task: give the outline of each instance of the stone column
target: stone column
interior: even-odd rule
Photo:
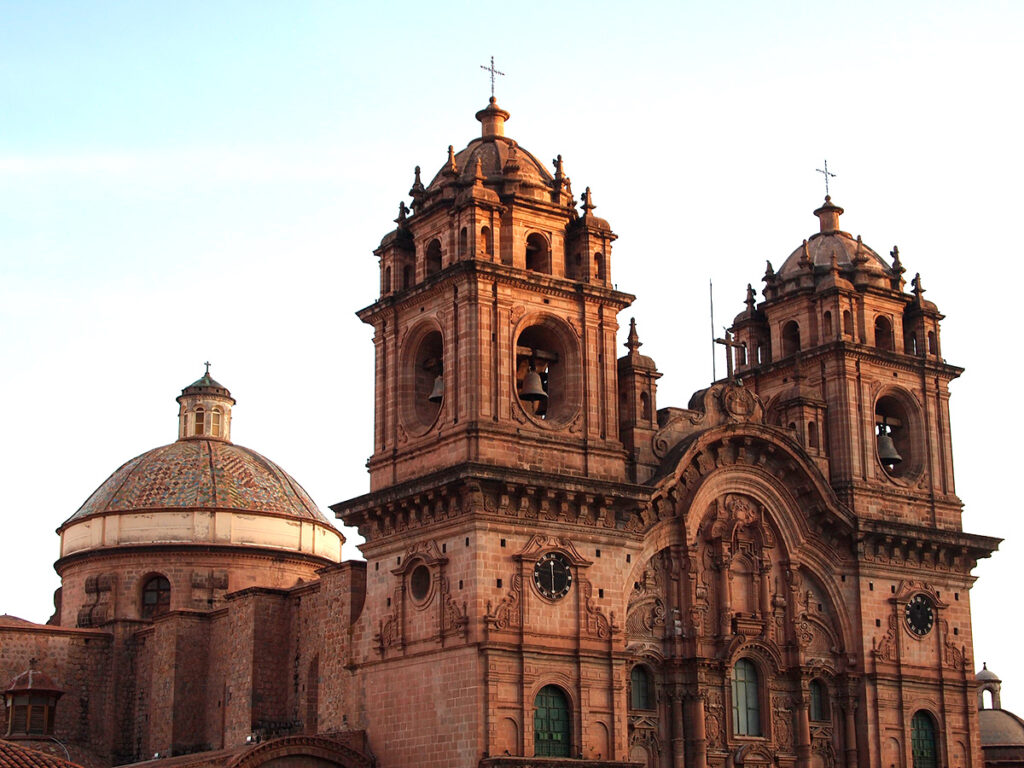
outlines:
[[[811,762],[811,739],[809,717],[809,707],[806,695],[796,706],[797,728],[797,764],[798,768],[810,768]]]
[[[697,693],[687,697],[686,701],[689,711],[691,755],[692,764],[687,768],[707,768],[707,743],[705,725],[705,712],[703,699]]]
[[[684,768],[685,762],[685,741],[683,709],[683,697],[682,692],[677,690],[671,694],[672,752],[672,768]]]
[[[855,714],[857,702],[855,697],[849,695],[844,702],[845,724],[844,743],[847,768],[857,768],[858,764],[858,758],[856,732]]]

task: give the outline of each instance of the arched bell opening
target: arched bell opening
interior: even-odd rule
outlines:
[[[547,239],[542,235],[538,233],[531,233],[526,240],[526,270],[547,274],[552,274],[552,269],[550,251],[549,245]]]
[[[443,340],[440,330],[429,325],[410,335],[402,355],[402,373],[399,392],[400,410],[405,427],[414,434],[421,434],[436,421],[444,399]]]
[[[784,324],[781,331],[782,349],[782,355],[785,357],[795,354],[801,350],[801,341],[800,328],[798,324],[795,320],[790,320]]]
[[[920,472],[922,463],[920,452],[915,450],[918,421],[915,407],[904,398],[891,392],[878,398],[875,405],[875,451],[877,459],[887,474],[892,477],[897,478],[913,476]]]
[[[525,412],[539,422],[552,426],[561,426],[568,422],[578,409],[582,385],[576,341],[572,331],[560,321],[546,317],[524,328],[517,337],[515,348],[515,383],[517,397]]]

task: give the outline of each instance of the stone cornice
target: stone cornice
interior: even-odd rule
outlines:
[[[978,560],[989,557],[1003,540],[998,538],[903,523],[866,519],[858,519],[856,538],[857,555],[861,560],[870,563],[895,563],[941,571],[958,571],[967,573],[974,568]]]
[[[289,550],[281,550],[245,545],[228,545],[173,543],[156,543],[152,544],[123,545],[85,550],[68,555],[57,560],[54,564],[55,571],[62,576],[66,567],[91,559],[104,559],[108,560],[163,553],[207,554],[229,556],[233,559],[242,559],[272,561],[284,559],[298,561],[315,566],[333,565],[335,561],[315,555]]]
[[[922,357],[901,353],[884,351],[870,345],[842,340],[835,340],[759,366],[755,368],[749,368],[736,372],[736,378],[743,380],[759,377],[765,377],[778,371],[792,367],[798,358],[802,365],[817,362],[819,358],[839,353],[853,360],[864,360],[874,363],[884,363],[891,367],[917,374],[923,369],[929,374],[942,376],[950,380],[957,378],[963,373],[964,368],[943,362],[938,361],[933,357]]]

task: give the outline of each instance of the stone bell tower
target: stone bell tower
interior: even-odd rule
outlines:
[[[584,757],[600,762],[626,759],[629,750],[624,695],[627,676],[617,616],[625,616],[627,596],[621,588],[641,541],[635,529],[646,492],[634,483],[638,436],[655,429],[654,362],[635,353],[639,343],[634,331],[624,363],[616,355],[617,314],[634,298],[613,288],[611,272],[612,229],[597,215],[589,187],[576,201],[559,155],[550,170],[503,132],[509,114],[492,99],[476,116],[482,131],[459,153],[449,146],[446,162],[426,185],[417,167],[409,208],[402,202],[394,228],[375,251],[380,263],[380,298],[358,316],[373,327],[376,353],[374,451],[369,463],[371,493],[331,507],[366,538],[367,588],[364,612],[369,630],[357,658],[365,689],[376,691],[361,717],[383,765],[484,765],[489,756]],[[376,730],[396,701],[409,701],[410,691],[424,691],[415,733],[399,737]],[[443,696],[454,685],[465,686],[455,698]],[[442,755],[433,750],[437,743],[451,743]]]
[[[624,479],[624,454],[618,438],[615,338],[618,312],[634,298],[613,289],[610,274],[611,244],[616,238],[606,221],[596,216],[589,188],[582,196],[582,213],[578,212],[560,156],[554,160],[554,174],[503,132],[509,114],[492,100],[477,116],[482,134],[458,154],[449,146],[447,161],[425,187],[417,167],[410,211],[401,203],[396,229],[385,236],[375,253],[380,261],[380,299],[358,315],[375,329],[376,363],[374,452],[369,464],[373,490],[463,462]]]
[[[748,287],[747,308],[734,321],[736,376],[760,395],[767,405],[769,422],[791,429],[829,477],[840,498],[863,516],[959,530],[961,505],[954,490],[948,403],[950,383],[963,371],[941,358],[940,315],[934,303],[925,299],[919,274],[907,294],[898,248],[894,247],[888,264],[859,237],[840,230],[841,209],[827,197],[816,213],[820,229],[797,248],[776,272],[768,262],[763,303],[756,304],[753,290]]]

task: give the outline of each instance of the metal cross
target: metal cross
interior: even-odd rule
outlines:
[[[496,70],[494,64],[494,57],[490,56],[490,66],[480,65],[480,68],[490,73],[491,87],[491,97],[494,98],[495,92],[495,75],[506,76],[503,72]]]
[[[731,382],[734,373],[733,354],[733,350],[744,347],[743,343],[734,340],[730,331],[726,328],[724,333],[725,339],[719,338],[714,339],[714,343],[723,345],[726,349],[727,373],[727,377]]]
[[[829,196],[829,177],[836,177],[836,174],[829,171],[828,169],[827,158],[824,162],[824,170],[820,169],[816,169],[816,171],[823,174],[825,178],[826,197]]]
[[[209,363],[208,361],[204,363],[206,369],[205,374],[207,377],[209,373],[210,361]]]

